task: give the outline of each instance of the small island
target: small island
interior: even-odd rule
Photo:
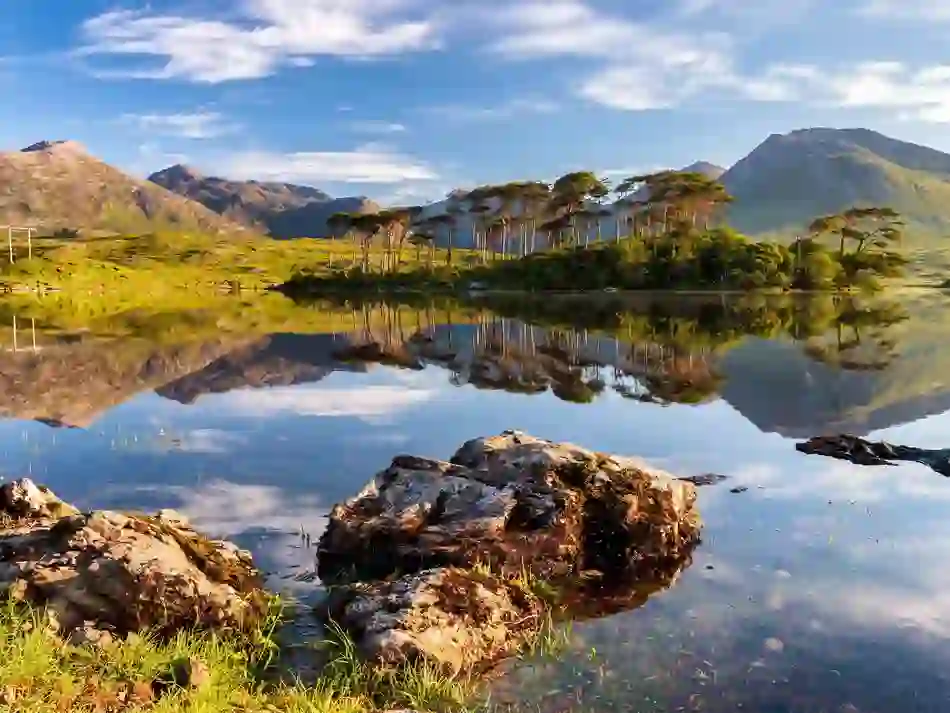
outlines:
[[[806,234],[783,242],[755,240],[736,232],[725,223],[724,210],[734,200],[720,182],[700,172],[665,171],[629,177],[612,189],[619,197],[611,206],[602,202],[612,192],[605,181],[590,172],[569,173],[550,186],[541,182],[519,182],[479,188],[450,196],[444,212],[431,215],[423,206],[332,216],[331,223],[337,234],[354,239],[360,245],[360,259],[337,269],[301,272],[278,288],[293,297],[339,290],[480,288],[534,291],[655,290],[813,290],[878,289],[882,279],[901,275],[906,259],[893,248],[901,240],[904,225],[900,215],[888,207],[858,206],[813,220]],[[470,227],[466,242],[476,248],[461,251],[451,248],[464,224]],[[407,264],[401,260],[406,243],[416,246],[416,259]],[[380,244],[384,258],[377,266],[370,259],[372,248]],[[445,246],[443,262],[435,259],[436,246]]]

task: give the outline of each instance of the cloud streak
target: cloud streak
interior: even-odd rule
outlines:
[[[210,83],[266,77],[287,66],[311,66],[317,57],[376,57],[429,50],[437,46],[435,24],[429,19],[412,19],[413,9],[410,0],[243,0],[234,20],[224,21],[185,15],[159,14],[148,11],[112,10],[85,21],[81,28],[85,43],[77,53],[83,56],[136,58],[141,61],[134,67],[98,70],[99,76],[116,78],[173,79]]]
[[[216,169],[232,179],[252,179],[308,183],[331,182],[349,183],[392,184],[407,181],[427,181],[439,179],[436,171],[422,160],[378,147],[368,146],[349,151],[326,151],[283,153],[261,152],[243,152],[226,158]]]
[[[142,131],[155,135],[198,140],[217,138],[238,130],[236,126],[227,122],[221,114],[216,112],[196,112],[188,113],[160,114],[156,113],[140,114],[125,114],[119,119],[122,123],[133,126]]]

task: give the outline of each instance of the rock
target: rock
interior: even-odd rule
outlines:
[[[146,629],[165,636],[181,630],[208,628],[239,629],[254,625],[266,610],[266,598],[249,555],[228,543],[210,540],[178,522],[163,518],[101,511],[81,515],[46,490],[25,479],[0,488],[6,527],[0,527],[0,589],[32,603],[45,605],[54,627],[63,635],[82,640],[94,630],[109,631],[122,635]]]
[[[0,489],[0,512],[15,520],[46,519],[57,519],[61,517],[78,514],[78,510],[60,500],[53,492],[43,486],[38,486],[31,479],[25,478],[4,484]]]
[[[426,570],[392,581],[343,587],[332,592],[327,602],[327,615],[345,629],[352,638],[360,654],[369,661],[386,665],[395,665],[422,660],[453,673],[479,667],[513,653],[523,642],[525,634],[538,630],[543,610],[541,601],[525,589],[489,573],[476,573],[451,567]]]
[[[691,476],[681,477],[679,480],[690,483],[698,487],[710,486],[715,485],[728,480],[728,476],[714,473],[707,473]]]
[[[184,515],[173,509],[161,509],[155,514],[158,519],[164,520],[174,525],[181,526],[186,528],[190,526],[190,522]]]
[[[112,633],[106,630],[96,628],[92,622],[86,622],[81,626],[77,627],[72,630],[68,637],[68,642],[75,646],[83,646],[101,649],[107,649],[116,643]]]
[[[449,463],[411,456],[399,456],[354,498],[333,508],[318,550],[320,577],[333,583],[385,578],[394,574],[448,566],[471,568],[479,562],[502,574],[527,571],[547,579],[565,577],[597,569],[609,578],[650,577],[654,571],[664,572],[690,554],[701,529],[694,486],[635,459],[600,454],[571,444],[557,444],[511,430],[498,436],[465,442]]]
[[[917,462],[929,467],[940,475],[950,477],[950,449],[927,449],[891,444],[884,442],[873,442],[851,435],[839,435],[835,436],[821,436],[796,444],[796,450],[808,454],[821,455],[868,466],[893,465],[893,461],[904,461]]]

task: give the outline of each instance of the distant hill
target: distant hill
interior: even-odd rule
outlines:
[[[335,199],[317,188],[287,183],[230,180],[218,177],[206,177],[189,167],[179,164],[152,174],[148,180],[176,193],[198,202],[215,212],[245,224],[258,227],[276,238],[313,237],[326,237],[331,235],[326,222],[335,212],[366,212],[378,210],[379,206],[365,197],[348,197]]]
[[[727,169],[712,163],[704,161],[698,161],[681,169],[684,172],[692,172],[701,173],[713,179],[719,179],[722,175],[726,173]]]
[[[741,231],[753,234],[800,231],[812,218],[862,204],[885,205],[898,210],[908,222],[908,234],[950,234],[950,154],[888,137],[867,129],[812,128],[771,136],[719,178],[736,199],[728,214],[728,221]]]
[[[0,224],[31,226],[50,233],[62,228],[91,231],[135,231],[162,228],[192,230],[208,233],[248,232],[246,228],[194,202],[152,183],[134,178],[88,154],[80,144],[67,141],[43,141],[19,151],[0,153]]]

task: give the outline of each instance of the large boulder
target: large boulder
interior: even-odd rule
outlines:
[[[119,635],[147,629],[162,634],[195,628],[239,629],[254,625],[265,612],[267,601],[249,554],[226,542],[210,540],[196,533],[181,516],[167,510],[152,516],[100,511],[84,514],[59,500],[52,492],[25,479],[0,487],[0,590],[15,598],[45,606],[55,626],[64,634],[89,635],[89,631],[110,631]]]
[[[538,630],[543,610],[540,600],[524,587],[485,572],[475,572],[453,568],[428,569],[391,581],[352,585],[333,590],[327,601],[327,615],[345,629],[364,658],[383,665],[398,664],[422,660],[453,673],[480,667],[513,653],[523,642],[525,634]]]
[[[319,547],[319,574],[326,582],[339,583],[386,578],[396,574],[447,566],[470,568],[480,563],[501,574],[527,572],[547,579],[568,577],[595,569],[610,578],[651,578],[655,572],[667,572],[688,556],[699,537],[701,527],[694,486],[635,459],[600,454],[568,443],[558,444],[514,431],[466,442],[449,462],[399,455],[354,498],[333,508]]]
[[[400,455],[352,499],[333,508],[318,550],[318,573],[333,586],[323,614],[338,623],[353,639],[359,652],[367,659],[389,665],[422,660],[452,671],[479,668],[515,651],[541,624],[542,603],[533,590],[556,596],[567,616],[595,616],[641,605],[652,592],[669,585],[689,562],[701,528],[694,486],[633,458],[616,457],[511,431],[465,443],[449,462]]]

